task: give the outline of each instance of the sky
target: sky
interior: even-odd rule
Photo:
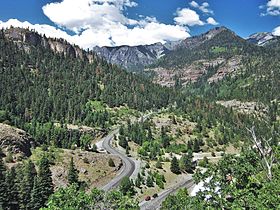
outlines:
[[[11,26],[28,28],[33,29],[40,33],[50,37],[64,38],[71,43],[76,44],[85,49],[90,49],[95,46],[111,46],[152,44],[158,42],[176,41],[205,32],[214,27],[224,26],[232,30],[240,36],[245,38],[254,33],[259,32],[271,32],[276,35],[280,36],[280,0],[172,0],[1,0],[0,5],[0,28],[7,28]]]

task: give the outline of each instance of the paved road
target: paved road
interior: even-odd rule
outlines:
[[[128,177],[130,177],[133,173],[136,167],[134,166],[136,165],[135,161],[131,158],[127,157],[127,156],[111,146],[111,144],[113,137],[119,133],[119,128],[113,131],[108,135],[101,140],[103,149],[104,149],[111,154],[116,155],[122,160],[123,166],[121,170],[116,176],[116,177],[112,179],[109,183],[102,187],[103,190],[108,191],[119,186],[120,183],[123,178],[127,176]],[[139,121],[143,120],[144,122],[152,113],[150,113],[142,117],[137,121]]]
[[[141,210],[155,210],[160,209],[162,202],[169,196],[167,195],[173,194],[177,191],[182,188],[188,188],[188,189],[194,186],[194,182],[191,175],[190,177],[189,177],[189,178],[179,184],[178,185],[166,190],[161,193],[160,193],[158,197],[149,201],[144,201],[139,204]]]
[[[108,191],[118,186],[123,178],[127,176],[130,177],[134,171],[135,169],[135,165],[134,161],[129,158],[128,157],[111,146],[111,142],[114,136],[114,135],[118,134],[119,130],[120,129],[117,129],[115,130],[105,137],[104,137],[102,146],[103,146],[104,149],[111,154],[116,155],[122,160],[123,166],[121,170],[117,175],[116,177],[112,179],[109,183],[102,187],[103,190]]]

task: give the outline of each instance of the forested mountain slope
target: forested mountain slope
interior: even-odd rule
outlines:
[[[0,100],[0,109],[6,111],[9,115],[16,116],[18,122],[28,122],[31,120],[37,120],[41,122],[47,122],[53,120],[65,122],[80,123],[84,121],[87,115],[92,113],[87,111],[85,105],[90,100],[100,100],[105,102],[111,107],[127,104],[130,107],[141,110],[151,109],[149,108],[167,106],[170,95],[170,91],[152,83],[143,77],[127,72],[115,66],[110,64],[91,53],[84,52],[75,46],[70,45],[64,41],[60,40],[50,40],[35,33],[24,29],[13,29],[0,32],[0,72],[1,89]]]

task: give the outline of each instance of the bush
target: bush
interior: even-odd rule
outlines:
[[[111,157],[108,162],[109,166],[111,167],[115,167],[115,164],[113,160],[112,159]]]
[[[162,163],[158,160],[156,163],[155,167],[159,169],[162,169]]]
[[[209,161],[207,157],[204,157],[203,159],[199,161],[198,166],[203,167],[207,167],[207,166],[209,163]]]
[[[8,153],[5,159],[6,163],[10,163],[14,162],[13,157],[11,153]]]

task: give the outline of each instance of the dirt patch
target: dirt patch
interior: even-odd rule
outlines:
[[[121,168],[122,162],[119,158],[113,155],[96,153],[78,150],[54,149],[53,153],[49,151],[48,156],[53,157],[51,169],[52,173],[52,177],[55,188],[64,187],[68,185],[67,178],[68,169],[72,156],[75,166],[79,173],[79,180],[86,183],[87,187],[89,190],[95,187],[100,187],[108,183],[112,179],[114,178]],[[37,148],[33,152],[31,159],[36,163],[44,153],[41,148]],[[111,157],[114,162],[116,167],[110,167],[108,163]]]

